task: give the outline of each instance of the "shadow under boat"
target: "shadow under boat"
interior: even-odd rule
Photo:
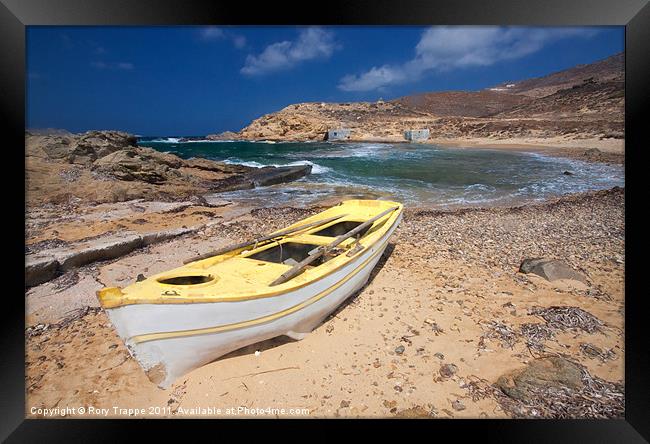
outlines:
[[[391,255],[395,247],[395,243],[389,243],[376,265],[371,272],[368,280],[361,289],[358,290],[350,296],[321,322],[313,331],[314,331],[335,317],[349,305],[355,302],[360,294],[370,285],[376,276],[384,266]],[[277,337],[246,346],[225,355],[211,362],[215,362],[225,360],[232,358],[253,354],[257,351],[261,352],[296,341],[286,336],[282,335]]]

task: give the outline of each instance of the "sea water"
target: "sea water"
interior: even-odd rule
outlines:
[[[255,189],[221,193],[220,198],[262,206],[285,205],[308,205],[332,198],[373,198],[396,200],[412,206],[423,206],[439,208],[510,205],[542,200],[565,194],[624,186],[624,166],[588,162],[523,151],[458,148],[449,148],[428,144],[293,142],[194,141],[182,143],[180,138],[151,137],[138,140],[140,145],[175,154],[186,159],[196,157],[258,167],[270,165],[278,166],[307,164],[312,165],[312,174],[294,182]]]

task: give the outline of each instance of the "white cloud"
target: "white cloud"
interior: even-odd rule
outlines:
[[[488,66],[502,61],[520,58],[538,51],[548,44],[563,39],[571,37],[588,38],[596,34],[596,30],[588,28],[541,28],[458,26],[436,26],[425,30],[415,48],[415,55],[411,60],[399,65],[385,65],[373,68],[361,74],[344,76],[339,83],[339,89],[346,91],[367,91],[384,88],[388,86],[418,80],[426,73],[435,70],[439,71],[480,66]]]
[[[300,31],[298,38],[294,41],[285,41],[274,43],[268,46],[258,55],[248,55],[244,66],[240,72],[246,75],[260,75],[272,72],[291,68],[302,62],[319,58],[325,59],[330,57],[334,51],[339,48],[332,33],[316,27],[312,27]]]

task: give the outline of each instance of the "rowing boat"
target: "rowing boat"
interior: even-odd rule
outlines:
[[[140,364],[151,381],[162,388],[168,387],[175,379],[232,351],[261,341],[284,335],[296,340],[302,339],[317,326],[347,298],[363,287],[386,247],[389,239],[401,220],[403,205],[394,202],[375,200],[348,200],[275,233],[195,258],[178,268],[148,277],[124,288],[110,287],[97,291],[98,299],[131,354]]]

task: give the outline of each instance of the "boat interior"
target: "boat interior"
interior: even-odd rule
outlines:
[[[268,242],[263,242],[193,262],[130,285],[119,292],[121,300],[137,299],[142,300],[163,298],[200,300],[204,298],[232,299],[281,292],[293,286],[299,286],[329,273],[355,258],[356,254],[379,240],[398,217],[399,212],[388,213],[371,224],[352,237],[345,240],[327,254],[314,261],[293,277],[281,288],[269,285],[279,277],[306,258],[318,248],[332,243],[337,237],[349,232],[363,223],[399,204],[394,202],[357,200],[346,202],[298,222],[285,229],[291,229],[337,216],[341,217],[324,224],[311,227]]]

